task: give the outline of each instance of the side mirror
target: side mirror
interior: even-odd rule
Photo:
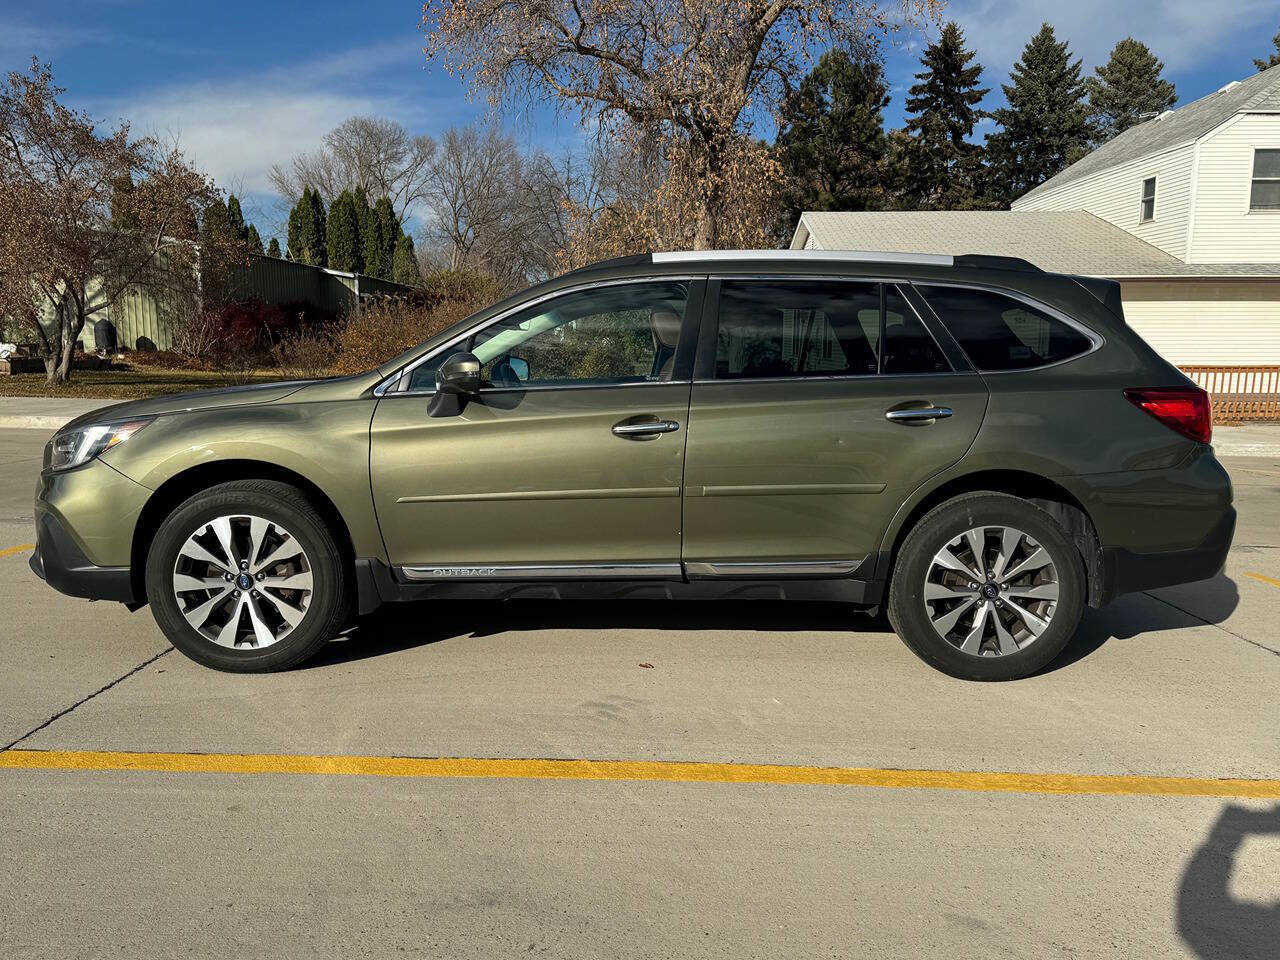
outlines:
[[[468,397],[478,395],[481,385],[481,363],[473,354],[461,352],[450,356],[439,367],[436,377],[438,391]]]

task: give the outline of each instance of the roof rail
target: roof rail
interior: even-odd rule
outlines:
[[[752,249],[748,250],[719,250],[658,252],[651,255],[654,263],[672,263],[716,261],[751,261],[756,260],[781,261],[821,261],[868,262],[952,266],[954,258],[950,255],[846,250],[770,250]]]
[[[979,254],[967,254],[954,257],[954,265],[958,267],[965,267],[977,269],[991,269],[1043,273],[1043,269],[1022,258],[1003,256]]]

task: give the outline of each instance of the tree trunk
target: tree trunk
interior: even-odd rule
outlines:
[[[715,215],[707,198],[701,200],[696,216],[693,244],[693,250],[710,250],[715,249],[717,227]]]
[[[70,381],[74,361],[76,344],[85,324],[85,317],[78,308],[74,320],[62,319],[59,351],[55,358],[45,360],[48,383],[66,383]]]

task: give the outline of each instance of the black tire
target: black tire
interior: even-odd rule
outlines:
[[[893,569],[889,592],[888,615],[892,625],[904,643],[926,663],[960,680],[999,681],[1023,678],[1044,668],[1057,657],[1076,631],[1084,605],[1085,582],[1081,553],[1060,525],[1049,513],[1020,498],[993,492],[979,492],[960,496],[936,507],[918,521],[901,546]],[[1011,527],[1026,533],[1048,553],[1057,572],[1058,596],[1046,629],[1015,652],[996,656],[965,653],[934,630],[922,592],[936,553],[968,530],[985,525]]]
[[[343,628],[350,606],[351,586],[342,555],[323,518],[297,488],[278,481],[245,480],[219,484],[193,496],[175,508],[159,527],[147,558],[145,579],[147,595],[157,623],[174,647],[193,660],[211,668],[231,672],[266,672],[288,669],[310,658]],[[304,617],[282,639],[261,648],[221,646],[202,634],[184,616],[172,582],[179,553],[190,536],[216,517],[240,513],[253,515],[283,526],[299,542],[309,562],[313,585]]]

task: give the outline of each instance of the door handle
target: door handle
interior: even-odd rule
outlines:
[[[934,406],[917,408],[891,409],[885,412],[885,418],[892,422],[911,424],[920,424],[950,417],[954,414],[950,407]]]
[[[673,420],[658,420],[637,423],[633,422],[626,422],[617,424],[612,427],[612,433],[616,436],[627,438],[634,438],[655,437],[659,434],[674,432],[680,428],[680,424]]]

